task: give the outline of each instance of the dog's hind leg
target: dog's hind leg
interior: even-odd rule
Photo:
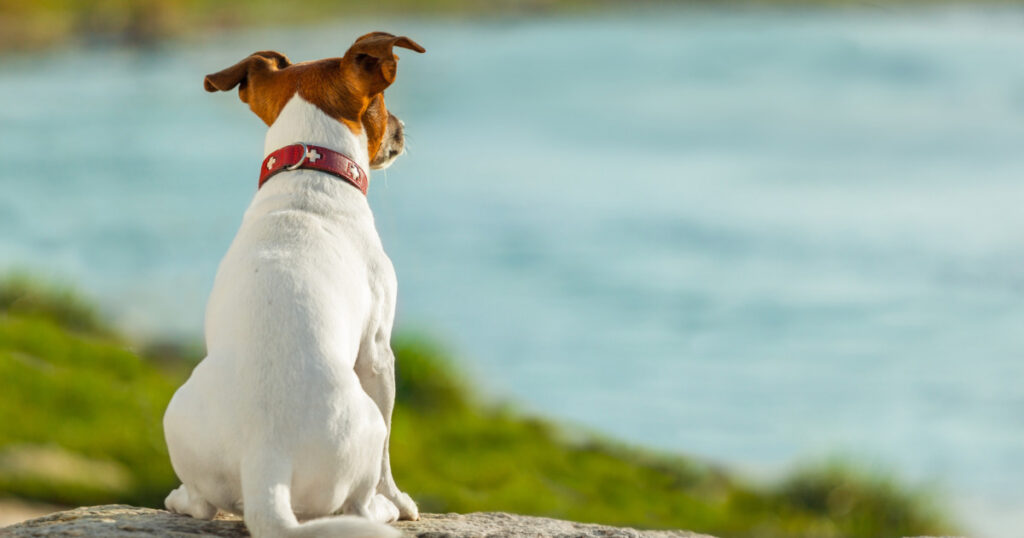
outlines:
[[[199,496],[184,484],[171,492],[165,499],[165,505],[168,510],[175,513],[187,514],[194,518],[208,520],[213,519],[217,513],[217,508]]]
[[[299,523],[291,507],[291,467],[279,456],[275,457],[269,453],[258,453],[248,458],[243,458],[242,469],[242,480],[244,505],[244,521],[253,538],[334,538],[338,537],[355,538],[398,538],[402,533],[386,525],[351,515],[331,516]]]

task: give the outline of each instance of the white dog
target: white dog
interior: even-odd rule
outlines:
[[[386,168],[404,149],[402,123],[386,109],[382,92],[395,80],[396,68],[395,45],[424,53],[424,49],[408,38],[377,32],[360,37],[342,57],[292,65],[284,55],[271,51],[257,52],[235,65],[205,78],[207,91],[239,90],[239,96],[269,126],[259,188],[221,265],[207,307],[205,331],[208,354],[171,400],[163,420],[172,465],[183,484],[165,499],[168,510],[209,520],[219,509],[241,514],[254,537],[391,536],[399,533],[383,523],[419,517],[415,503],[396,486],[389,467],[388,444],[394,396],[394,359],[390,346],[397,285],[392,263],[384,253],[365,194],[368,168]],[[303,523],[298,521],[345,513]]]

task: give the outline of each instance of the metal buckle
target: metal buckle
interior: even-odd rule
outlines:
[[[307,157],[308,151],[307,145],[304,143],[299,143],[302,147],[303,152],[302,157],[299,162],[293,165],[284,168],[288,171],[292,171],[299,168],[305,161]]]

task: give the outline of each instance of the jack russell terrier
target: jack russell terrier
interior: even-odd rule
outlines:
[[[396,78],[395,46],[423,53],[425,49],[410,39],[376,31],[358,38],[343,57],[293,64],[281,53],[264,50],[204,79],[206,91],[229,91],[238,86],[240,99],[269,126],[258,189],[221,264],[206,309],[205,334],[208,353],[168,404],[163,423],[171,462],[182,483],[164,501],[169,511],[209,520],[220,510],[241,514],[254,537],[394,536],[400,533],[386,524],[397,519],[419,519],[416,504],[396,486],[390,467],[388,446],[395,393],[394,358],[390,345],[397,285],[394,269],[381,244],[365,194],[369,180],[366,170],[387,168],[404,150],[403,123],[387,111],[382,93]]]

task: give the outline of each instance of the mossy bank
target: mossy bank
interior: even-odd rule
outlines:
[[[398,392],[391,447],[395,478],[418,502],[423,512],[501,511],[647,529],[686,529],[721,536],[887,536],[947,534],[955,531],[928,496],[908,490],[884,478],[833,468],[802,471],[772,486],[754,486],[717,467],[685,457],[653,453],[577,432],[570,434],[550,422],[487,403],[468,390],[442,349],[420,337],[402,337],[393,342],[398,362]],[[122,503],[160,507],[165,494],[178,483],[169,464],[161,428],[161,415],[168,400],[201,354],[184,348],[135,346],[106,326],[93,310],[73,293],[39,287],[22,279],[0,284],[0,377],[5,385],[0,400],[0,495],[71,505]]]

